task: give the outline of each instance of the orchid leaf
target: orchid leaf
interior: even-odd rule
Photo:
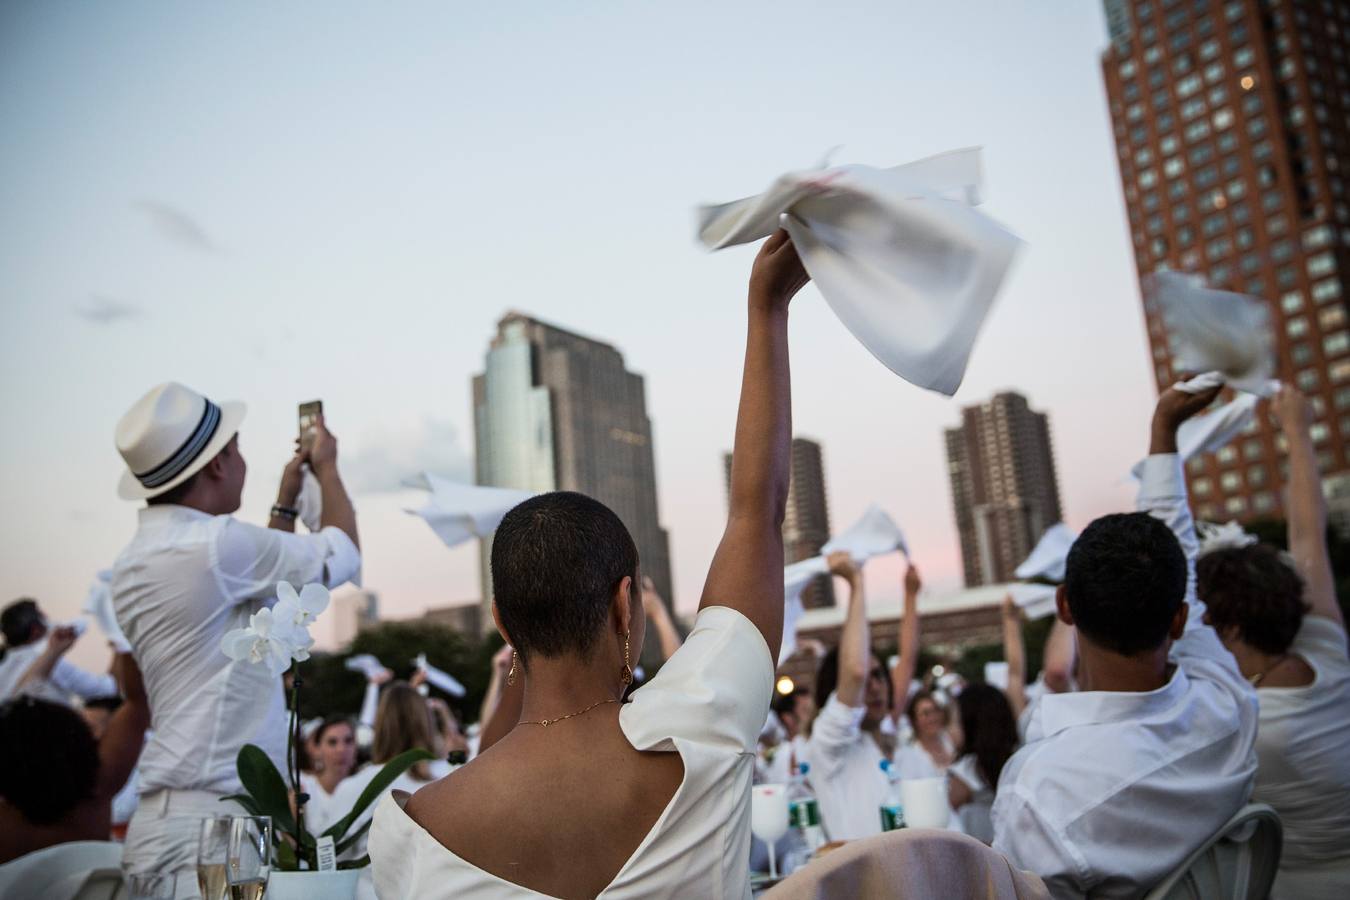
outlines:
[[[387,762],[361,793],[351,811],[334,825],[324,832],[322,836],[330,836],[337,840],[341,839],[352,825],[371,804],[388,789],[396,779],[417,762],[435,760],[437,756],[421,748],[405,751]]]

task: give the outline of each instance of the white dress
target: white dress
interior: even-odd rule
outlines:
[[[1308,614],[1288,652],[1304,658],[1316,674],[1313,682],[1303,687],[1258,689],[1259,721],[1256,743],[1258,765],[1253,801],[1271,805],[1281,817],[1284,830],[1284,847],[1272,897],[1305,900],[1350,897],[1350,660],[1347,656],[1346,631],[1328,618]]]
[[[743,614],[723,606],[702,609],[687,640],[651,681],[634,693],[619,715],[620,728],[636,750],[678,752],[684,764],[684,779],[655,825],[600,896],[610,900],[633,898],[749,898],[750,790],[759,734],[772,699],[774,662],[758,629]],[[385,796],[376,811],[369,844],[378,896],[383,900],[410,898],[473,900],[546,896],[481,870],[446,849],[403,811],[402,803]]]

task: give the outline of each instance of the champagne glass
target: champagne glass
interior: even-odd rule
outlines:
[[[202,818],[199,822],[199,839],[197,859],[197,877],[202,900],[226,900],[228,889],[225,865],[229,842],[232,816],[214,816]]]
[[[266,890],[269,875],[272,837],[272,823],[270,817],[236,817],[231,818],[226,857],[226,873],[230,900],[261,900]]]
[[[776,880],[778,876],[776,866],[775,845],[787,832],[789,825],[789,808],[786,784],[760,784],[752,787],[751,830],[754,835],[766,844],[769,853],[770,879]]]

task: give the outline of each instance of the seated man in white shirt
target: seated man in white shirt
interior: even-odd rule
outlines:
[[[34,599],[22,598],[8,605],[0,615],[0,631],[3,635],[4,645],[0,650],[0,702],[22,693],[70,705],[73,698],[87,699],[117,694],[117,682],[111,674],[99,675],[85,671],[57,654],[58,658],[46,677],[41,679],[24,678],[49,646],[50,625]]]
[[[1032,708],[1025,746],[1004,766],[993,811],[995,846],[1017,866],[1040,874],[1055,897],[1135,897],[1170,873],[1249,800],[1255,773],[1256,703],[1254,693],[1204,617],[1204,606],[1195,596],[1194,561],[1198,548],[1176,445],[1176,428],[1215,399],[1218,389],[1196,396],[1169,388],[1158,400],[1139,498],[1140,513],[1105,516],[1090,524],[1069,554],[1065,583],[1058,590],[1058,616],[1077,628],[1080,692],[1043,695]]]
[[[246,468],[236,437],[244,406],[235,402],[217,405],[182,385],[168,383],[149,391],[118,424],[116,442],[128,467],[118,491],[124,499],[145,499],[136,534],[115,562],[110,588],[116,617],[143,672],[151,709],[153,733],[140,760],[140,802],[127,830],[124,869],[177,873],[177,897],[195,897],[196,819],[237,810],[220,799],[242,789],[236,771],[236,755],[245,743],[257,744],[284,770],[287,716],[281,679],[269,676],[266,667],[231,661],[220,649],[224,633],[246,625],[251,614],[275,602],[278,582],[298,587],[316,581],[333,588],[358,576],[360,563],[354,510],[338,475],[336,441],[320,421],[285,468],[268,529],[244,523],[229,515],[239,509]],[[317,533],[293,534],[303,463],[308,463],[322,488],[322,527]]]

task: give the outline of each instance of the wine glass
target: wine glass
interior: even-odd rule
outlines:
[[[232,816],[214,816],[202,818],[199,822],[199,840],[197,858],[197,877],[202,900],[225,900],[228,894],[228,884],[225,868],[232,820]]]
[[[787,832],[789,825],[789,808],[786,784],[761,784],[752,786],[751,832],[767,845],[769,855],[770,879],[776,880],[778,876],[776,866],[775,845]]]
[[[236,817],[231,818],[226,858],[226,874],[230,900],[261,900],[266,890],[269,876],[272,836],[272,823],[270,817]]]

